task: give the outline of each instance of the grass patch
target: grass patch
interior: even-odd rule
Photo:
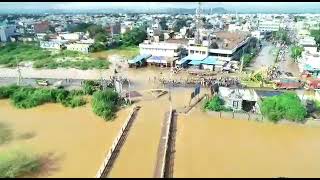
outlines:
[[[111,49],[104,51],[93,53],[91,55],[92,57],[99,58],[103,59],[103,58],[107,59],[109,55],[118,55],[128,59],[131,59],[139,54],[139,47],[120,47],[112,49]]]
[[[0,177],[3,178],[13,178],[22,177],[29,174],[35,173],[39,171],[41,167],[41,161],[39,156],[35,154],[30,152],[26,152],[19,150],[9,150],[9,151],[1,153],[0,156]]]
[[[105,69],[109,68],[110,62],[105,59],[104,60],[90,57],[86,55],[79,52],[66,50],[59,50],[54,53],[48,50],[40,48],[40,46],[36,43],[9,43],[0,49],[0,65],[4,65],[7,67],[16,67],[20,62],[29,61],[33,62],[33,68],[40,68],[55,69],[60,67],[65,68],[73,68],[85,70],[90,69]]]
[[[3,123],[0,122],[0,145],[2,145],[11,141],[13,137],[13,135],[12,131],[7,124]]]

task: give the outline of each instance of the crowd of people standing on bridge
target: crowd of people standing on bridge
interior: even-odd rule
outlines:
[[[160,78],[154,77],[153,80],[155,82],[159,82],[160,84],[167,85],[170,83],[173,86],[192,86],[196,84],[199,84],[204,87],[209,87],[213,85],[213,84],[217,84],[220,86],[229,87],[234,86],[238,87],[241,86],[240,78],[236,77],[202,77],[198,78],[176,79],[172,79],[172,80],[164,78]],[[151,81],[151,78],[149,78],[149,81]]]

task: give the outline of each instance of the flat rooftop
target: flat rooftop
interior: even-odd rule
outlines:
[[[235,48],[236,47],[247,38],[248,34],[243,32],[232,32],[222,31],[214,33],[216,35],[216,39],[212,41],[216,43],[219,49],[228,49],[230,50]]]
[[[169,43],[175,43],[179,44],[188,45],[189,40],[187,39],[168,39],[164,42]]]

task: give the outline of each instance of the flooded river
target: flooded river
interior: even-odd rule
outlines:
[[[217,119],[201,111],[200,104],[187,115],[179,114],[174,165],[174,177],[277,177],[281,176],[292,177],[320,177],[320,156],[318,152],[320,148],[320,129],[294,125],[274,125],[270,123],[262,123],[239,120]],[[0,146],[0,151],[17,146],[29,147],[36,152],[42,153],[53,152],[59,157],[56,162],[58,169],[50,172],[42,177],[93,177],[97,170],[112,142],[129,113],[129,109],[119,111],[116,121],[110,122],[105,122],[92,113],[90,104],[84,107],[72,109],[64,107],[58,104],[48,104],[27,110],[17,110],[6,100],[0,100],[0,122],[8,123],[14,130],[16,134],[34,132],[35,136],[27,140],[14,140],[7,145]],[[136,104],[141,106],[136,119],[108,177],[153,177],[161,131],[161,125],[170,104],[167,94],[157,99],[140,101]],[[130,70],[123,73],[135,82],[131,89],[137,91],[161,87],[147,80],[155,76],[168,76],[168,70],[161,74],[153,68]],[[174,88],[172,95],[172,107],[178,109],[188,105],[190,100],[191,88]],[[201,89],[202,94],[206,91]]]
[[[94,177],[107,151],[129,113],[129,109],[121,110],[118,114],[117,119],[112,122],[106,122],[92,113],[91,105],[87,103],[86,107],[74,108],[76,109],[66,108],[59,104],[46,104],[32,109],[24,110],[19,110],[15,108],[6,100],[0,100],[0,122],[8,124],[14,131],[16,137],[23,133],[33,133],[35,137],[25,140],[19,140],[16,138],[8,144],[0,147],[0,151],[16,147],[27,148],[33,151],[41,154],[48,153],[55,153],[54,169],[41,175],[41,177]]]
[[[226,120],[216,119],[209,115],[196,109],[187,116],[178,115],[178,127],[176,145],[174,173],[174,177],[281,177],[320,177],[319,167],[320,163],[320,156],[318,152],[320,151],[320,133],[319,128],[304,127],[296,125],[274,125],[270,123],[265,123],[251,122],[244,120]]]

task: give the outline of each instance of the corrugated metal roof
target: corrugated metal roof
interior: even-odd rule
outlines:
[[[217,58],[212,56],[208,56],[208,57],[204,59],[201,63],[201,64],[216,65],[222,65],[223,63],[219,61],[217,61]]]
[[[151,54],[142,54],[144,55],[139,55],[137,56],[133,59],[128,61],[129,64],[133,64],[143,60],[143,59],[147,59],[151,57]]]
[[[191,65],[199,65],[203,62],[200,60],[193,60],[187,64]]]

